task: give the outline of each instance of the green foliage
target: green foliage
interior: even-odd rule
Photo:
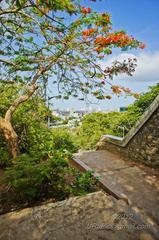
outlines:
[[[15,160],[15,164],[9,168],[8,168],[6,172],[7,176],[6,181],[8,185],[12,187],[12,188],[16,194],[16,198],[19,201],[29,201],[45,199],[49,197],[54,198],[57,200],[61,200],[71,195],[82,195],[87,193],[93,191],[96,181],[92,176],[92,172],[80,173],[68,165],[70,154],[63,153],[57,150],[51,158],[45,159],[39,159],[36,155],[32,156],[32,157],[26,154],[21,155]]]
[[[55,129],[48,129],[47,124],[47,118],[49,115],[52,120],[56,120],[56,118],[52,115],[50,110],[47,108],[43,99],[36,95],[33,97],[18,108],[14,114],[12,123],[16,132],[18,136],[18,141],[21,154],[22,153],[27,153],[33,155],[40,155],[41,157],[52,156],[55,150],[62,150],[60,151],[66,150],[73,153],[76,149],[73,143],[69,133],[67,130],[59,129],[61,130]],[[23,91],[23,85],[19,85],[18,87],[14,85],[6,85],[0,84],[0,97],[1,101],[0,110],[0,116],[4,116],[7,109],[10,105],[12,101],[16,98],[17,92],[17,88],[19,91]],[[1,133],[0,144],[0,160],[1,166],[8,162],[8,150],[2,134]]]
[[[56,128],[58,129],[52,129],[51,131],[53,138],[54,148],[58,150],[63,150],[68,151],[72,153],[76,151],[77,149],[77,148],[73,142],[73,140],[72,136],[68,130],[59,128],[60,129]]]
[[[82,126],[77,129],[73,136],[74,136],[74,140],[78,146],[79,148],[90,149],[94,147],[99,140],[101,136],[105,134],[109,134],[119,136],[123,136],[123,130],[125,135],[134,125],[144,112],[150,105],[153,101],[159,94],[159,85],[157,85],[155,86],[150,87],[148,92],[142,94],[133,104],[129,106],[127,111],[123,112],[101,113],[95,113],[89,114],[84,117],[82,121]]]
[[[135,101],[135,103],[129,107],[129,111],[133,113],[134,112],[136,113],[138,111],[142,114],[150,105],[153,101],[159,94],[159,84],[157,84],[157,85],[149,87],[149,91],[141,95],[139,99]]]
[[[122,130],[118,128],[118,126],[126,128],[125,129],[125,133],[127,133],[134,125],[141,116],[147,109],[154,100],[159,94],[159,85],[154,85],[156,86],[149,87],[149,91],[145,93],[142,94],[133,104],[128,107],[128,111],[121,113],[120,116],[117,121],[113,126],[114,131],[113,129],[115,135],[122,136]]]
[[[0,167],[4,167],[3,168],[10,165],[10,161],[8,152],[6,150],[6,144],[4,144],[4,140],[2,137],[0,140]],[[0,136],[1,138],[1,134]]]
[[[95,188],[97,183],[97,179],[94,178],[92,174],[92,172],[88,171],[84,173],[79,173],[77,174],[76,172],[76,177],[74,183],[72,184],[71,191],[74,195],[82,195],[86,194],[90,192],[92,192],[93,188]]]
[[[19,146],[21,154],[14,160],[13,164],[11,164],[8,153],[7,145],[4,139],[3,135],[1,135],[0,142],[0,166],[7,168],[5,182],[12,190],[15,201],[29,202],[46,199],[51,197],[57,200],[61,200],[72,195],[78,195],[85,194],[94,190],[95,181],[92,177],[92,173],[80,173],[71,167],[70,167],[68,163],[71,156],[77,149],[74,143],[71,135],[67,129],[48,129],[47,124],[47,117],[49,116],[54,119],[42,98],[36,95],[26,102],[18,108],[13,117],[13,125],[18,135]],[[16,96],[18,88],[21,92],[23,88],[22,85],[17,88],[0,84],[0,99],[2,99],[0,107],[0,116],[4,116],[6,110]]]
[[[74,134],[73,133],[74,139],[79,148],[90,149],[94,147],[100,138],[102,134],[113,134],[113,131],[111,127],[112,121],[112,119],[114,119],[118,118],[119,114],[120,113],[113,112],[111,113],[94,113],[86,115],[84,117],[82,120],[82,126],[78,128]]]
[[[7,174],[7,184],[13,189],[16,194],[16,199],[19,201],[34,201],[48,198],[49,197],[54,198],[57,200],[61,200],[72,195],[78,195],[85,194],[94,190],[95,180],[92,179],[91,173],[85,174],[80,173],[68,165],[69,160],[72,154],[76,149],[72,139],[68,131],[64,129],[52,129],[50,130],[43,126],[36,123],[28,125],[28,132],[26,136],[27,146],[25,152],[29,153],[22,154],[14,160],[14,164],[9,167],[6,172]],[[70,182],[67,180],[71,178],[75,180]],[[26,141],[25,146],[26,148]]]
[[[20,155],[16,160],[14,165],[7,169],[7,174],[8,178],[7,179],[7,183],[14,188],[18,195],[18,199],[26,200],[39,199],[43,197],[51,196],[53,197],[67,195],[67,186],[64,179],[65,168],[67,165],[67,155],[57,152],[53,157],[47,160],[40,160],[36,156],[32,157],[28,155]]]

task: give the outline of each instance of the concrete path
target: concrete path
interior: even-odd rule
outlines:
[[[119,156],[109,152],[110,151],[103,150],[99,151],[91,151],[81,152],[75,155],[78,158],[94,170],[99,174],[101,179],[106,182],[106,184],[116,191],[124,193],[128,198],[130,202],[130,205],[135,212],[140,214],[140,215],[147,223],[153,225],[159,232],[159,173],[155,170],[136,163],[124,160]]]

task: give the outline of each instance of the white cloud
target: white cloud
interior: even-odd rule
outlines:
[[[121,61],[128,58],[136,58],[137,60],[137,65],[136,70],[132,78],[126,75],[125,74],[117,77],[116,79],[119,80],[127,80],[131,79],[131,81],[154,82],[159,82],[159,52],[155,52],[157,53],[144,53],[136,54],[122,53],[115,56],[111,57],[110,58],[106,63],[102,62],[101,64],[102,66],[106,66],[110,65],[113,61],[117,60]]]

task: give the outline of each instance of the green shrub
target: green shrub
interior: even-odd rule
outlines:
[[[57,200],[61,200],[66,198],[73,194],[74,195],[81,195],[93,191],[96,183],[90,172],[86,173],[80,173],[76,170],[69,166],[68,163],[70,156],[69,154],[64,153],[57,151],[59,152],[55,152],[53,157],[46,160],[40,159],[36,157],[31,157],[26,154],[20,155],[16,160],[14,165],[8,168],[6,172],[7,176],[6,181],[9,186],[13,189],[16,194],[16,198],[19,201],[28,201],[45,199],[49,197],[55,198]]]
[[[1,147],[0,150],[0,167],[4,168],[10,165],[10,161],[8,151],[7,152],[6,147]]]
[[[71,192],[75,195],[83,195],[93,191],[95,187],[96,189],[97,187],[96,188],[97,181],[98,180],[94,178],[92,174],[92,172],[88,171],[84,173],[76,173],[76,177],[71,189]]]
[[[66,129],[56,128],[58,129],[53,129],[51,130],[53,143],[54,143],[54,148],[57,150],[66,150],[72,153],[76,151],[77,149],[77,148],[74,143],[73,140],[71,133]]]
[[[70,167],[68,163],[72,153],[78,150],[73,141],[72,135],[65,129],[48,129],[47,124],[47,118],[51,113],[45,105],[45,101],[38,96],[34,96],[34,97],[22,105],[15,111],[12,122],[15,130],[18,136],[19,150],[20,148],[20,155],[16,158],[12,165],[8,154],[7,145],[3,137],[0,138],[0,165],[4,167],[8,167],[5,172],[7,176],[6,176],[5,180],[11,190],[11,195],[18,202],[34,201],[49,198],[54,198],[57,200],[61,200],[73,195],[79,195],[84,194],[90,191],[93,191],[94,181],[90,173],[81,173]],[[15,90],[14,86],[6,86],[3,92],[3,87],[0,83],[0,98],[2,98],[2,103],[0,107],[0,116],[4,116],[5,112],[10,105],[10,104],[16,97],[17,93]]]
[[[106,134],[113,134],[113,130],[111,129],[112,119],[116,119],[118,117],[119,113],[111,112],[113,113],[92,113],[84,116],[84,117],[82,120],[82,126],[79,127],[73,135],[75,144],[80,148],[85,149],[92,149],[100,139],[101,135]]]
[[[140,118],[142,115],[144,113],[154,100],[159,94],[159,85],[154,85],[156,86],[149,87],[149,91],[145,93],[142,94],[133,104],[129,105],[128,109],[126,112],[120,113],[120,114],[116,121],[112,119],[112,125],[111,127],[114,133],[113,134],[115,135],[122,136],[122,129],[118,127],[124,127],[125,131],[125,134],[129,132],[129,131],[135,124]]]

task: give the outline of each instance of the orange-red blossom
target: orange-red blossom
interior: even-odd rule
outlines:
[[[138,98],[140,95],[137,93],[133,93],[131,90],[131,89],[123,87],[117,86],[118,85],[113,85],[112,87],[111,85],[112,92],[116,94],[119,94],[123,92],[130,94],[136,98]]]
[[[83,7],[82,6],[81,11],[83,14],[87,14],[91,13],[91,8],[87,7],[89,8]]]
[[[113,93],[118,94],[119,94],[123,91],[122,90],[119,86],[114,85],[112,86],[111,87],[111,88],[113,92]]]
[[[96,38],[95,42],[94,40],[95,45],[100,45],[101,47],[105,47],[111,44],[117,44],[121,47],[123,47],[127,45],[131,44],[132,40],[133,41],[135,40],[124,33],[111,33],[106,37],[100,36]]]
[[[144,49],[146,46],[146,44],[142,43],[140,43],[139,46],[139,48]]]
[[[94,44],[98,46],[95,50],[99,52],[102,51],[104,47],[106,47],[111,44],[114,44],[120,47],[125,47],[131,45],[133,43],[134,39],[133,37],[129,37],[129,36],[122,32],[118,33],[112,33],[108,34],[108,36],[107,37],[99,36],[95,39]],[[139,43],[139,47],[142,49],[143,49],[147,46],[145,44],[141,43]]]
[[[83,31],[82,30],[82,34],[84,38],[88,37],[89,36],[95,32],[97,30],[93,28],[91,28]]]

